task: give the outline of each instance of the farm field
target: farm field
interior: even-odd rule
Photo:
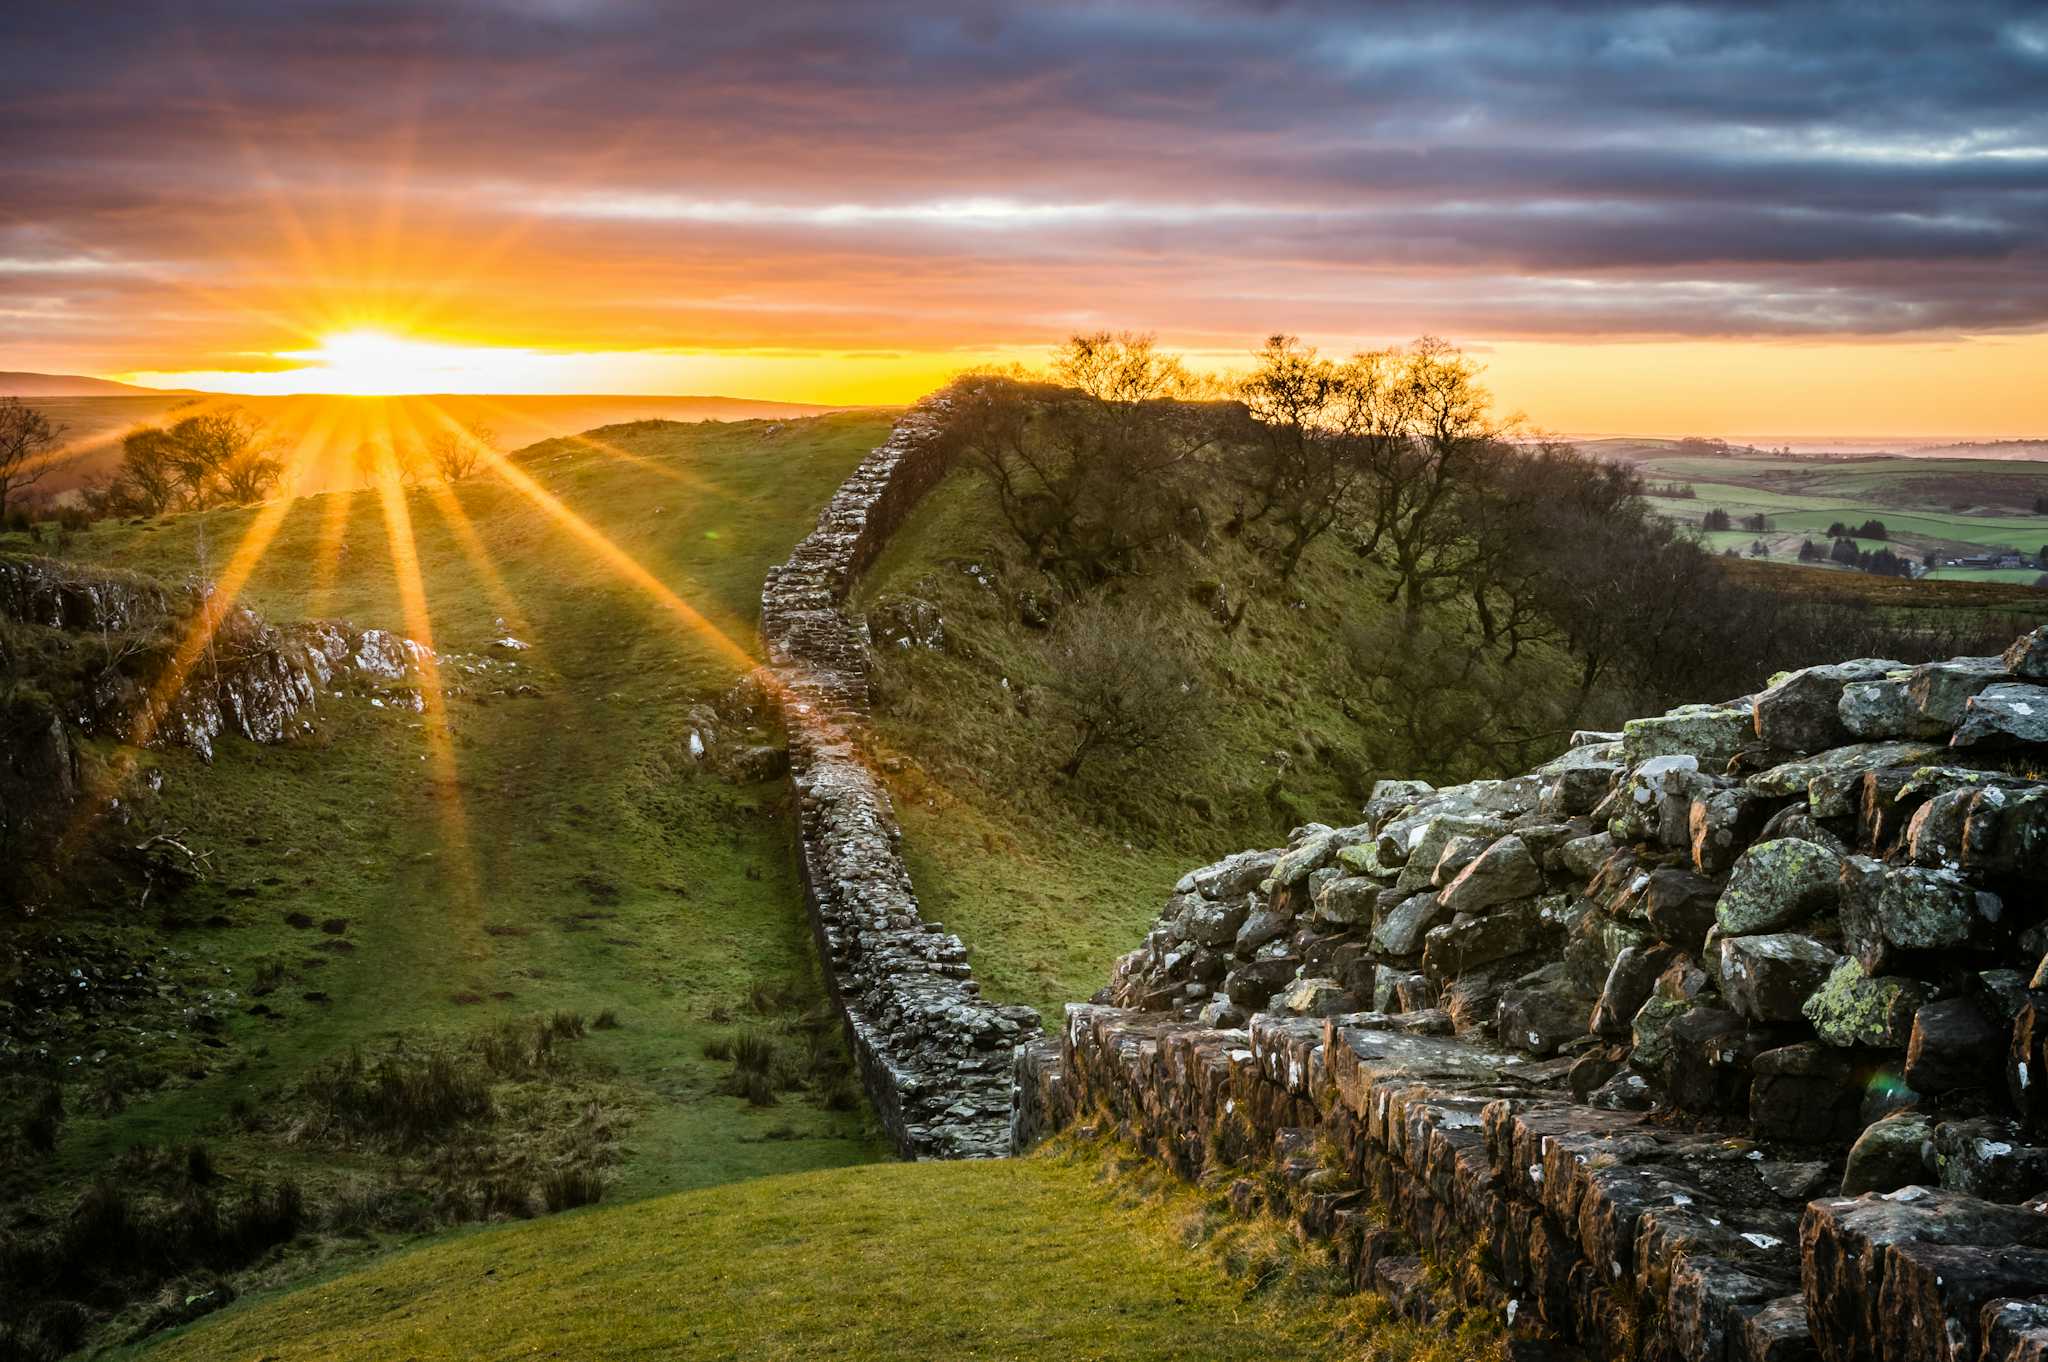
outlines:
[[[1887,539],[1857,538],[1860,550],[1886,549],[1919,562],[1930,552],[1945,557],[1969,557],[2009,551],[2033,557],[2048,543],[2048,516],[2034,513],[2035,498],[2048,496],[2048,462],[1983,459],[1867,458],[1832,460],[1740,456],[1719,458],[1645,452],[1630,459],[1654,492],[1675,484],[1691,488],[1691,497],[1652,495],[1651,506],[1677,523],[1699,527],[1709,512],[1722,509],[1736,522],[1736,529],[1701,532],[1709,548],[1746,554],[1761,539],[1772,559],[1794,562],[1804,540],[1827,546],[1827,527],[1837,522],[1854,527],[1873,519],[1884,523]],[[1943,575],[2031,584],[2038,570],[1948,570]],[[1743,518],[1759,514],[1767,518],[1763,533],[1739,527]],[[1596,453],[1615,442],[1595,441],[1585,447]]]

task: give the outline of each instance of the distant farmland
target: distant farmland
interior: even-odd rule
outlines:
[[[1654,493],[1673,484],[1691,489],[1693,496],[1653,495],[1651,505],[1672,520],[1699,528],[1710,510],[1726,510],[1736,528],[1702,533],[1703,542],[1717,551],[1732,549],[1746,555],[1760,541],[1773,561],[1794,563],[1803,540],[1828,547],[1827,529],[1837,522],[1853,528],[1875,518],[1886,527],[1886,540],[1858,539],[1860,549],[1886,548],[1917,563],[1930,551],[1946,557],[1973,557],[2007,550],[2034,558],[2048,542],[2048,516],[2035,513],[2036,498],[2048,498],[2048,462],[2012,459],[1878,457],[1822,459],[1749,453],[1720,457],[1678,452],[1677,442],[1595,440],[1581,446],[1589,452],[1618,458],[1637,466]],[[2000,570],[1941,569],[1937,575],[2030,584],[2041,572],[2025,568]],[[1744,519],[1761,513],[1766,519],[1763,533],[1741,527]]]

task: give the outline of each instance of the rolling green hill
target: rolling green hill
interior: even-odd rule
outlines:
[[[207,856],[207,876],[173,900],[88,903],[5,927],[11,936],[55,930],[81,963],[112,978],[149,961],[178,997],[66,1022],[55,1065],[67,1116],[48,1156],[12,1140],[25,1088],[0,1086],[10,1134],[0,1184],[15,1212],[59,1212],[88,1182],[136,1163],[124,1150],[204,1144],[224,1195],[285,1176],[304,1188],[319,1256],[358,1253],[446,1219],[438,1208],[483,1180],[513,1178],[517,1202],[563,1158],[548,1131],[598,1130],[606,1199],[628,1199],[747,1177],[882,1158],[842,1069],[833,1025],[812,1026],[820,1003],[778,780],[734,785],[688,757],[689,706],[716,699],[741,673],[736,657],[512,484],[481,477],[405,498],[434,639],[459,684],[461,660],[486,656],[532,695],[469,694],[449,701],[453,788],[436,777],[421,716],[359,698],[322,698],[315,734],[272,748],[224,738],[210,767],[180,748],[146,757],[163,788],[131,790],[132,838],[169,831]],[[845,474],[888,429],[889,415],[850,414],[789,423],[653,424],[524,450],[516,462],[545,491],[744,648],[752,648],[761,581]],[[300,1137],[305,1078],[351,1054],[466,1053],[497,1027],[560,1012],[592,1022],[558,1084],[500,1084],[486,1167],[450,1172],[422,1154]],[[244,599],[274,621],[334,617],[414,635],[378,496],[361,491],[294,503],[250,578]],[[230,560],[260,508],[102,525],[24,548],[180,578]],[[732,1064],[705,1055],[751,1030],[818,1068],[765,1107],[723,1093]],[[343,1206],[382,1190],[411,1209],[328,1232]],[[146,1201],[165,1187],[140,1173],[123,1183]],[[531,647],[517,653],[491,647],[508,633]],[[11,985],[22,960],[10,951],[0,985]],[[38,936],[47,958],[73,960]]]
[[[1214,1194],[1155,1185],[1150,1194],[1094,1177],[1101,1165],[1087,1153],[993,1162],[900,1164],[771,1178],[485,1232],[395,1257],[359,1273],[237,1307],[145,1352],[150,1361],[409,1362],[536,1355],[591,1359],[917,1359],[1284,1359],[1340,1355],[1397,1362],[1447,1362],[1498,1355],[1484,1328],[1430,1331],[1386,1317],[1376,1298],[1327,1295],[1328,1273],[1272,1221],[1233,1225]]]

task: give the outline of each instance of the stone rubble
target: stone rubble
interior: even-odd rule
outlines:
[[[1285,847],[1241,853],[1182,877],[1152,930],[1091,1003],[1071,1005],[1060,1038],[1022,1045],[1014,1058],[1013,1148],[1070,1125],[1115,1129],[1190,1177],[1276,1165],[1302,1232],[1330,1236],[1356,1282],[1420,1309],[1403,1283],[1417,1251],[1450,1261],[1483,1249],[1491,1270],[1460,1291],[1509,1313],[1515,1332],[1619,1359],[2048,1359],[2048,683],[2048,627],[2004,654],[1913,666],[1875,658],[1796,670],[1753,697],[1629,722],[1619,734],[1576,734],[1567,753],[1525,776],[1449,787],[1381,781],[1354,826],[1298,828]]]
[[[771,570],[764,587],[761,629],[767,656],[767,685],[782,707],[797,816],[798,858],[819,953],[873,1107],[899,1151],[907,1157],[995,1157],[1008,1148],[1011,1053],[1039,1035],[1039,1018],[1032,1009],[983,1002],[959,937],[922,918],[898,845],[901,836],[889,797],[861,748],[868,724],[869,627],[844,609],[851,586],[911,508],[944,475],[952,453],[943,433],[943,396],[914,407],[842,485],[788,561]],[[883,608],[874,617],[888,646],[933,646],[941,627],[912,608]]]

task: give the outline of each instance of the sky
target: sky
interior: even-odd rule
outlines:
[[[830,402],[902,402],[979,362],[1033,362],[1074,329],[1148,330],[1207,368],[1238,366],[1266,333],[1291,331],[1336,354],[1440,334],[1477,355],[1503,405],[1554,431],[1751,436],[2048,436],[2048,11],[2037,3],[1625,5],[1132,0],[1127,3],[610,3],[605,0],[379,0],[353,4],[193,1],[25,6],[11,13],[0,68],[0,367],[239,391],[521,391],[713,393]]]

